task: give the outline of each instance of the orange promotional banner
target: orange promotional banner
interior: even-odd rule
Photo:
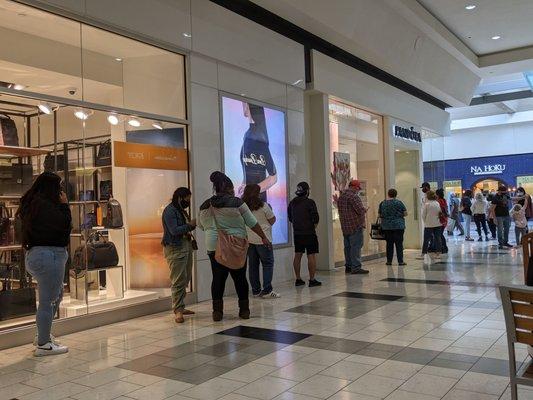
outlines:
[[[187,150],[182,148],[166,147],[147,144],[134,143],[128,142],[114,141],[114,166],[119,167],[153,169],[188,171],[188,163]]]

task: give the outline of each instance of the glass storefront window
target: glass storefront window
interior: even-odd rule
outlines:
[[[516,183],[517,187],[522,187],[524,188],[526,193],[531,194],[533,194],[533,176],[531,175],[529,176],[521,176],[517,177],[517,179]]]
[[[336,263],[344,261],[343,238],[336,206],[336,199],[341,191],[345,188],[351,178],[361,181],[362,188],[360,195],[367,209],[367,232],[369,227],[377,218],[379,204],[385,197],[383,146],[383,121],[381,116],[357,108],[334,99],[330,99],[329,108],[330,138],[330,164],[332,169],[333,217],[334,251]],[[375,255],[383,251],[383,244],[377,241],[373,241],[365,239],[365,243],[362,252],[363,256]]]
[[[21,196],[41,172],[51,169],[61,176],[73,217],[73,228],[68,248],[69,257],[64,280],[64,299],[59,309],[58,318],[73,317],[170,296],[168,272],[160,244],[162,235],[161,214],[178,186],[190,186],[188,170],[184,56],[170,52],[7,0],[0,0],[0,120],[0,208],[9,224],[3,224],[0,234],[0,291],[4,296],[0,298],[0,331],[35,321],[36,284],[25,271],[23,253],[13,220]],[[91,240],[98,240],[113,242],[118,260],[109,266],[92,265],[83,255]],[[129,164],[121,164],[133,147],[135,154],[156,154],[153,161]],[[21,308],[4,307],[9,296],[16,296]],[[117,203],[122,213],[122,223],[114,222]]]

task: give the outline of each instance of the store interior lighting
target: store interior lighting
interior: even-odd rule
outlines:
[[[79,119],[84,121],[88,119],[90,116],[91,114],[92,113],[87,111],[80,109],[74,112],[75,117]]]
[[[137,119],[135,118],[131,118],[128,120],[128,124],[133,127],[139,127],[141,126],[141,122]]]
[[[153,124],[152,122],[152,127],[153,127],[159,130],[163,130],[163,128],[162,124],[158,122],[154,122]]]
[[[39,110],[45,114],[51,114],[53,110],[52,106],[48,103],[40,103],[38,106]]]
[[[110,114],[109,116],[108,114],[107,121],[112,125],[118,125],[119,121],[119,119],[117,115],[115,114]]]

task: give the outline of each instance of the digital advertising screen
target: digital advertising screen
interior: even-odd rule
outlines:
[[[221,97],[222,107],[223,136],[224,150],[224,171],[232,180],[235,186],[236,196],[241,197],[245,185],[254,183],[260,185],[262,199],[270,205],[275,215],[277,220],[272,229],[274,244],[283,244],[288,243],[287,196],[286,125],[285,113],[277,109],[271,108],[254,103],[223,96]]]

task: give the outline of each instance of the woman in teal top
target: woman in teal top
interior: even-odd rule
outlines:
[[[228,234],[247,239],[247,232],[246,227],[248,227],[261,238],[264,245],[271,248],[271,242],[266,236],[253,214],[243,200],[234,196],[234,186],[230,178],[221,172],[217,171],[212,173],[210,179],[216,194],[207,200],[201,205],[198,226],[201,230],[205,231],[205,240],[207,252],[210,259],[213,278],[211,287],[213,306],[213,321],[220,321],[223,317],[223,300],[225,285],[228,275],[232,276],[239,301],[239,317],[247,320],[250,316],[248,293],[249,289],[246,274],[246,263],[241,269],[231,269],[217,262],[215,258],[215,253],[218,237],[217,222],[219,227]],[[215,212],[217,221],[214,220],[213,212]]]
[[[405,227],[405,216],[407,216],[407,210],[404,204],[400,200],[396,199],[397,195],[397,191],[391,188],[388,192],[388,198],[381,203],[379,207],[379,216],[381,219],[381,226],[386,239],[386,254],[387,260],[386,265],[392,265],[392,261],[395,247],[399,266],[405,266],[406,264],[403,258],[403,242]]]

